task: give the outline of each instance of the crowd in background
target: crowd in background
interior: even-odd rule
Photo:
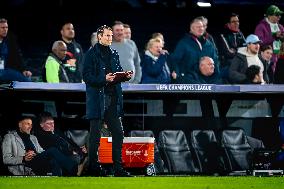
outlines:
[[[113,41],[110,47],[118,52],[120,64],[123,70],[133,72],[132,78],[126,82],[134,84],[168,84],[172,83],[191,84],[267,84],[271,83],[284,84],[284,69],[283,65],[284,57],[284,28],[279,22],[283,12],[276,5],[272,5],[267,8],[264,18],[255,26],[255,30],[249,36],[244,36],[240,28],[239,14],[233,13],[226,19],[226,23],[220,33],[214,36],[207,32],[207,26],[209,19],[203,16],[196,17],[190,22],[187,33],[177,42],[173,52],[169,52],[165,47],[165,40],[163,34],[158,32],[153,33],[151,37],[145,44],[145,50],[138,49],[136,44],[131,38],[131,26],[120,21],[114,21],[112,27]],[[39,169],[37,174],[45,174],[50,171],[54,175],[80,175],[80,166],[86,157],[84,150],[76,145],[71,151],[65,152],[63,147],[55,145],[65,143],[59,134],[54,135],[54,120],[50,115],[46,115],[39,121],[43,129],[49,129],[48,125],[53,125],[52,130],[39,131],[40,137],[27,139],[32,127],[31,118],[20,118],[19,123],[19,131],[7,134],[4,140],[4,164],[23,162],[29,164],[35,172]],[[81,46],[75,39],[75,29],[71,21],[63,24],[60,30],[61,38],[53,42],[50,53],[41,67],[41,81],[49,83],[83,83],[82,72],[84,67],[85,55]],[[21,51],[14,36],[8,30],[8,20],[1,18],[0,23],[0,82],[7,82],[15,81],[28,82],[33,81],[32,72],[26,68],[22,58]],[[11,150],[5,143],[10,144],[16,138],[20,138],[26,149],[17,148],[21,156],[11,160]],[[21,172],[31,172],[28,174],[36,174],[17,163],[17,167],[13,166],[9,168],[17,174],[24,174]],[[89,51],[93,50],[98,42],[96,33],[92,33]],[[51,166],[43,172],[38,166],[48,158]],[[201,109],[208,110],[208,101],[201,101]],[[48,134],[43,137],[51,137],[41,141],[43,134]],[[56,141],[51,144],[43,144],[48,141]],[[47,150],[43,151],[45,145]]]
[[[240,24],[239,15],[232,13],[226,18],[224,28],[219,30],[218,34],[215,33],[211,35],[207,32],[208,18],[202,16],[194,18],[191,22],[185,35],[177,42],[173,52],[169,52],[165,47],[165,43],[163,34],[158,32],[154,33],[145,45],[145,49],[138,49],[136,44],[131,38],[131,26],[120,21],[114,21],[112,26],[113,32],[113,42],[111,47],[118,51],[123,70],[134,72],[133,77],[129,82],[137,84],[142,83],[157,83],[161,84],[170,83],[217,84],[247,84],[256,83],[260,84],[275,83],[282,83],[281,64],[277,62],[282,62],[284,30],[282,25],[279,22],[283,12],[276,5],[270,5],[265,12],[265,17],[255,26],[255,30],[248,37],[244,36],[240,28]],[[47,58],[43,62],[39,81],[54,83],[63,82],[70,82],[75,83],[82,82],[82,71],[84,59],[83,47],[75,40],[75,27],[70,21],[63,24],[60,29],[61,39],[53,43],[50,53]],[[20,81],[30,81],[35,80],[32,76],[32,72],[25,67],[20,53],[21,49],[17,44],[15,37],[12,33],[8,32],[8,20],[0,19],[0,39],[1,43],[0,47],[1,51],[0,58],[0,78],[2,82],[6,82],[15,80]],[[201,59],[208,56],[213,62],[207,66],[208,73],[205,73],[206,66],[201,66]],[[96,42],[96,33],[94,32],[91,36],[90,49]],[[252,69],[246,69],[253,65]]]

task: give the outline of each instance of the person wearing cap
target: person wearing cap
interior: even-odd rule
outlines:
[[[232,60],[231,64],[229,68],[229,79],[231,83],[236,84],[241,84],[246,83],[247,80],[246,73],[247,68],[252,65],[256,65],[260,67],[260,71],[263,75],[264,71],[264,65],[262,61],[260,59],[258,55],[260,48],[260,44],[262,41],[256,35],[252,34],[251,34],[246,38],[245,43],[246,47],[242,47],[238,49],[238,51],[236,55]],[[264,84],[265,82],[263,78],[261,78],[262,83]]]
[[[55,176],[62,176],[62,170],[64,170],[70,175],[76,175],[78,170],[77,164],[63,154],[55,148],[51,148],[45,151],[40,145],[36,136],[31,134],[32,126],[33,123],[31,117],[21,116],[18,120],[18,129],[10,132],[4,136],[2,147],[3,159],[3,163],[8,166],[8,170],[15,175],[47,175],[48,172]]]
[[[272,5],[268,7],[268,8],[265,15],[265,18],[261,20],[255,29],[255,35],[257,35],[262,42],[262,45],[271,45],[273,48],[273,55],[272,60],[273,64],[272,68],[274,72],[275,69],[275,65],[277,61],[280,50],[281,43],[284,39],[284,29],[283,25],[279,24],[279,23],[281,16],[284,12],[280,10],[277,6],[273,5]]]

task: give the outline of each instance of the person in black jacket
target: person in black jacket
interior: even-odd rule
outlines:
[[[0,18],[0,81],[8,82],[11,81],[16,81],[27,82],[31,81],[30,77],[32,76],[32,73],[25,68],[23,62],[19,47],[18,46],[15,36],[10,33],[8,35],[8,22],[6,19],[2,18],[1,20]]]
[[[66,69],[67,74],[69,78],[69,82],[72,83],[81,83],[82,81],[82,74],[83,60],[84,56],[83,55],[83,50],[81,46],[78,42],[75,41],[75,32],[73,24],[68,22],[63,25],[61,30],[60,32],[63,40],[67,46],[67,52],[64,61],[63,61],[65,65],[69,65]]]
[[[56,148],[61,152],[68,158],[78,165],[78,174],[79,176],[82,171],[83,166],[83,163],[87,155],[87,152],[85,148],[80,147],[74,142],[69,138],[67,137],[57,129],[55,129],[55,125],[54,120],[52,116],[49,112],[44,112],[39,115],[39,120],[40,128],[35,129],[35,135],[37,136],[39,143],[42,147],[42,148],[46,150],[50,148]]]
[[[125,72],[125,76],[120,78],[116,76],[115,72],[122,72],[123,70],[120,64],[118,52],[111,48],[110,47],[112,40],[112,29],[106,25],[99,27],[97,31],[98,43],[88,50],[85,56],[83,72],[83,79],[86,84],[86,111],[87,117],[90,121],[90,132],[88,150],[89,168],[89,172],[95,176],[102,176],[101,168],[98,162],[98,149],[100,142],[100,131],[103,121],[107,124],[112,134],[112,157],[114,165],[114,176],[131,176],[122,167],[122,154],[123,132],[123,128],[121,120],[123,113],[122,90],[120,82],[131,79],[132,75],[132,72]]]

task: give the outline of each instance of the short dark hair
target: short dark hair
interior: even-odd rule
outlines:
[[[263,52],[269,49],[273,50],[273,49],[271,45],[264,45],[260,47],[260,51]]]
[[[7,23],[8,22],[7,19],[3,18],[0,18],[0,23]]]
[[[239,15],[235,13],[230,13],[228,17],[228,22],[230,23],[231,22],[231,18],[234,17],[239,17]]]
[[[112,28],[106,25],[102,25],[104,26],[100,26],[97,30],[97,37],[99,34],[103,34],[105,29],[113,31],[112,30]]]
[[[130,28],[130,25],[128,24],[123,24],[124,28]]]
[[[28,119],[32,120],[32,117],[31,116],[23,115],[19,115],[17,119],[19,123],[20,122],[24,120]]]
[[[123,22],[119,21],[115,20],[117,21],[114,21],[112,27],[114,27],[116,25],[123,25],[124,26]]]
[[[64,27],[65,26],[71,24],[73,25],[72,22],[68,21],[66,21],[64,22],[63,23],[61,28],[63,31]]]
[[[54,119],[51,114],[50,112],[43,112],[39,114],[39,118],[37,119],[39,119],[39,123],[43,123],[47,121],[48,120],[52,119],[53,120]]]
[[[246,71],[246,76],[248,80],[248,81],[252,82],[256,75],[258,75],[260,72],[260,66],[256,65],[252,65],[248,67]]]

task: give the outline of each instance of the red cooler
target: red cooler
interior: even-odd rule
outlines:
[[[156,140],[152,137],[124,137],[122,149],[122,159],[123,167],[128,168],[145,168],[146,172],[146,175],[154,175],[155,173],[155,169],[153,164],[154,162],[154,140]],[[101,137],[100,141],[99,154],[99,162],[102,164],[114,163],[112,161],[112,137]]]

